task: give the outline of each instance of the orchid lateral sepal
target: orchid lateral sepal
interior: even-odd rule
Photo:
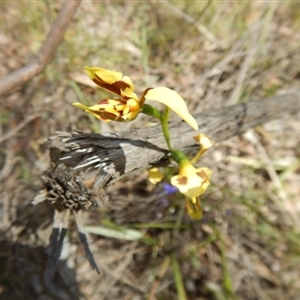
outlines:
[[[150,169],[149,168],[148,173],[149,181],[153,184],[155,185],[163,180],[164,176],[165,175],[161,172],[160,171],[157,167],[154,167]]]
[[[203,212],[201,202],[199,198],[198,197],[188,198],[190,197],[185,197],[185,202],[187,213],[189,216],[191,218],[195,220],[201,220]]]

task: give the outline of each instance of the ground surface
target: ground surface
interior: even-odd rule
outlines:
[[[91,104],[104,97],[106,93],[93,89],[83,71],[83,66],[98,66],[123,72],[131,77],[139,94],[148,86],[166,86],[174,89],[186,99],[192,112],[214,109],[299,88],[300,70],[300,32],[299,3],[248,2],[178,2],[86,1],[81,5],[54,59],[43,74],[35,78],[18,91],[0,99],[0,140],[6,136],[0,147],[1,186],[0,209],[0,299],[248,299],[300,299],[300,239],[299,235],[300,193],[300,128],[299,114],[283,120],[274,121],[215,146],[200,163],[213,169],[212,185],[203,198],[205,212],[202,222],[192,221],[186,216],[182,196],[165,197],[160,186],[154,187],[147,180],[147,174],[137,174],[118,182],[109,188],[110,203],[105,207],[92,209],[84,214],[86,225],[111,227],[108,236],[90,234],[92,250],[102,272],[99,277],[92,271],[84,257],[74,225],[70,232],[64,255],[52,285],[45,289],[42,282],[46,262],[45,249],[51,229],[53,209],[45,204],[32,206],[31,201],[41,187],[40,175],[49,165],[48,151],[45,139],[59,130],[70,131],[74,129],[104,133],[144,126],[150,121],[144,116],[129,124],[101,123],[71,105],[75,101]],[[38,50],[61,5],[59,1],[14,2],[0,1],[0,77],[28,62]],[[113,236],[119,226],[146,234],[143,240],[129,240],[133,235],[129,232],[121,239]],[[13,130],[23,121],[24,126],[17,131]]]

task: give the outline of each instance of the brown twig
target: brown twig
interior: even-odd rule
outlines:
[[[55,21],[52,26],[50,31],[37,56],[34,60],[25,66],[11,73],[4,77],[0,81],[0,96],[4,94],[14,90],[28,81],[43,71],[53,58],[58,47],[62,41],[66,30],[75,13],[81,2],[81,0],[74,0],[70,1],[66,0],[63,4],[61,9]]]
[[[32,115],[27,116],[24,120],[15,127],[8,132],[2,136],[0,135],[0,144],[8,139],[12,137],[16,134],[22,129],[29,123],[35,119],[41,116],[39,115],[41,114],[37,113]]]

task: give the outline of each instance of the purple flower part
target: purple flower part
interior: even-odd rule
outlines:
[[[178,191],[177,187],[174,186],[168,183],[164,183],[163,185],[164,191],[167,195],[171,195],[177,192]]]

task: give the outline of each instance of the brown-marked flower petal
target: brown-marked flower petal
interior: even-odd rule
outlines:
[[[210,183],[210,179],[212,172],[209,168],[204,167],[196,169],[189,161],[184,161],[179,167],[179,174],[172,177],[171,180],[171,184],[177,187],[182,194],[191,198],[198,197],[202,195],[206,190]]]
[[[111,120],[123,122],[126,121],[130,121],[136,118],[141,109],[139,103],[132,99],[126,100],[121,99],[117,100],[111,99],[104,99],[97,104],[92,106],[88,107],[80,103],[73,103],[73,105],[86,111],[87,112],[91,113],[96,117],[104,121],[108,121]]]
[[[123,76],[123,74],[119,72],[111,71],[106,69],[94,67],[85,67],[85,70],[90,78],[92,80],[98,85],[104,89],[110,92],[126,98],[132,98],[138,101],[138,98],[134,92],[134,86],[129,76]]]

